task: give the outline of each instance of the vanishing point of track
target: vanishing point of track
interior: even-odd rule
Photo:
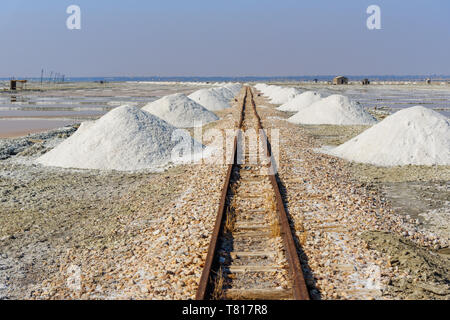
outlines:
[[[217,299],[236,300],[256,300],[260,299],[275,300],[293,299],[298,300],[308,300],[309,296],[302,271],[293,236],[285,209],[277,180],[274,160],[271,154],[270,144],[256,109],[252,90],[246,86],[241,103],[241,110],[238,128],[243,136],[235,137],[232,157],[233,163],[229,165],[222,193],[217,216],[206,259],[196,296],[197,300]],[[263,162],[257,155],[259,149],[251,148],[251,143],[244,143],[249,132],[255,133],[265,155],[270,161]]]

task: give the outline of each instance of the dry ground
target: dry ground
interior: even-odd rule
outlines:
[[[90,171],[46,170],[2,161],[0,165],[0,227],[0,297],[6,299],[79,299],[188,299],[194,297],[212,231],[226,168],[222,165],[198,164],[175,167],[161,173],[122,174],[118,173],[102,174]],[[312,297],[318,299],[449,298],[448,259],[433,251],[442,247],[442,239],[428,235],[411,219],[396,213],[378,188],[355,177],[355,172],[363,172],[365,176],[372,177],[369,172],[341,160],[316,152],[314,148],[321,147],[320,136],[327,135],[337,142],[343,136],[318,129],[313,132],[282,120],[286,115],[277,111],[260,96],[256,102],[269,108],[258,108],[265,127],[280,129],[280,178],[285,188],[284,195],[299,247],[299,251]],[[233,128],[237,119],[237,107],[220,113],[223,119],[207,128]],[[28,172],[18,178],[9,173],[20,170]],[[350,136],[357,131],[344,133]]]

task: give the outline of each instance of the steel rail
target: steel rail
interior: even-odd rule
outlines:
[[[277,174],[274,168],[276,165],[271,152],[270,142],[262,126],[261,118],[259,117],[253,97],[253,93],[249,87],[245,87],[245,93],[243,97],[240,117],[237,130],[242,127],[247,98],[250,94],[251,102],[251,106],[258,121],[258,128],[262,134],[262,138],[266,141],[263,145],[267,156],[271,159],[270,163],[269,178],[275,194],[276,204],[278,216],[280,223],[280,232],[284,245],[292,283],[293,297],[296,300],[310,300],[309,293],[306,285],[296,247],[290,226],[288,216],[286,212],[277,179]],[[215,224],[211,238],[205,263],[196,294],[196,300],[205,300],[209,298],[213,288],[211,275],[214,268],[217,264],[216,256],[216,252],[219,242],[219,237],[223,230],[223,223],[225,216],[227,195],[230,187],[231,176],[234,168],[237,164],[237,152],[238,138],[236,134],[234,141],[232,156],[233,163],[229,164],[222,192]]]
[[[267,156],[271,159],[270,164],[269,177],[275,194],[276,204],[281,226],[281,235],[285,246],[287,259],[289,266],[289,271],[292,279],[294,300],[310,300],[309,293],[307,288],[297,251],[297,250],[290,225],[287,213],[285,209],[283,199],[281,195],[277,171],[275,169],[276,164],[271,151],[270,142],[263,128],[261,119],[257,112],[256,105],[253,98],[253,94],[251,95],[252,108],[258,121],[258,128],[262,134],[265,141],[263,145]]]
[[[226,207],[226,201],[232,173],[234,167],[237,161],[237,135],[234,140],[232,156],[233,163],[228,165],[225,182],[223,187],[219,205],[218,212],[209,247],[205,263],[196,294],[196,300],[205,300],[210,293],[211,288],[209,287],[211,272],[215,263],[215,253],[217,249],[219,237],[223,229],[223,223]],[[243,98],[240,117],[237,129],[241,128],[243,120],[245,104],[246,102],[248,91],[246,90]]]

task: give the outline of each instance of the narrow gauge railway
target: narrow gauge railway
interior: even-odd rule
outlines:
[[[205,264],[196,295],[196,300],[257,300],[261,299],[274,300],[308,300],[309,296],[294,241],[276,177],[275,165],[267,136],[263,130],[253,97],[253,91],[246,86],[241,103],[241,111],[238,126],[244,137],[239,140],[237,136],[234,142],[233,163],[229,165],[216,220]],[[252,148],[250,143],[237,143],[245,140],[246,131],[263,132],[258,138],[267,159],[273,160],[264,162],[257,154],[260,148]]]

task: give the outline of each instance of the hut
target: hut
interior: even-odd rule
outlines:
[[[370,83],[369,79],[366,78],[362,80],[361,83],[363,85],[369,85]]]
[[[338,76],[333,79],[333,85],[339,85],[348,84],[348,78],[347,78],[343,76]]]
[[[18,89],[24,89],[25,85],[27,82],[27,80],[10,80],[10,90],[13,91],[14,91]]]

